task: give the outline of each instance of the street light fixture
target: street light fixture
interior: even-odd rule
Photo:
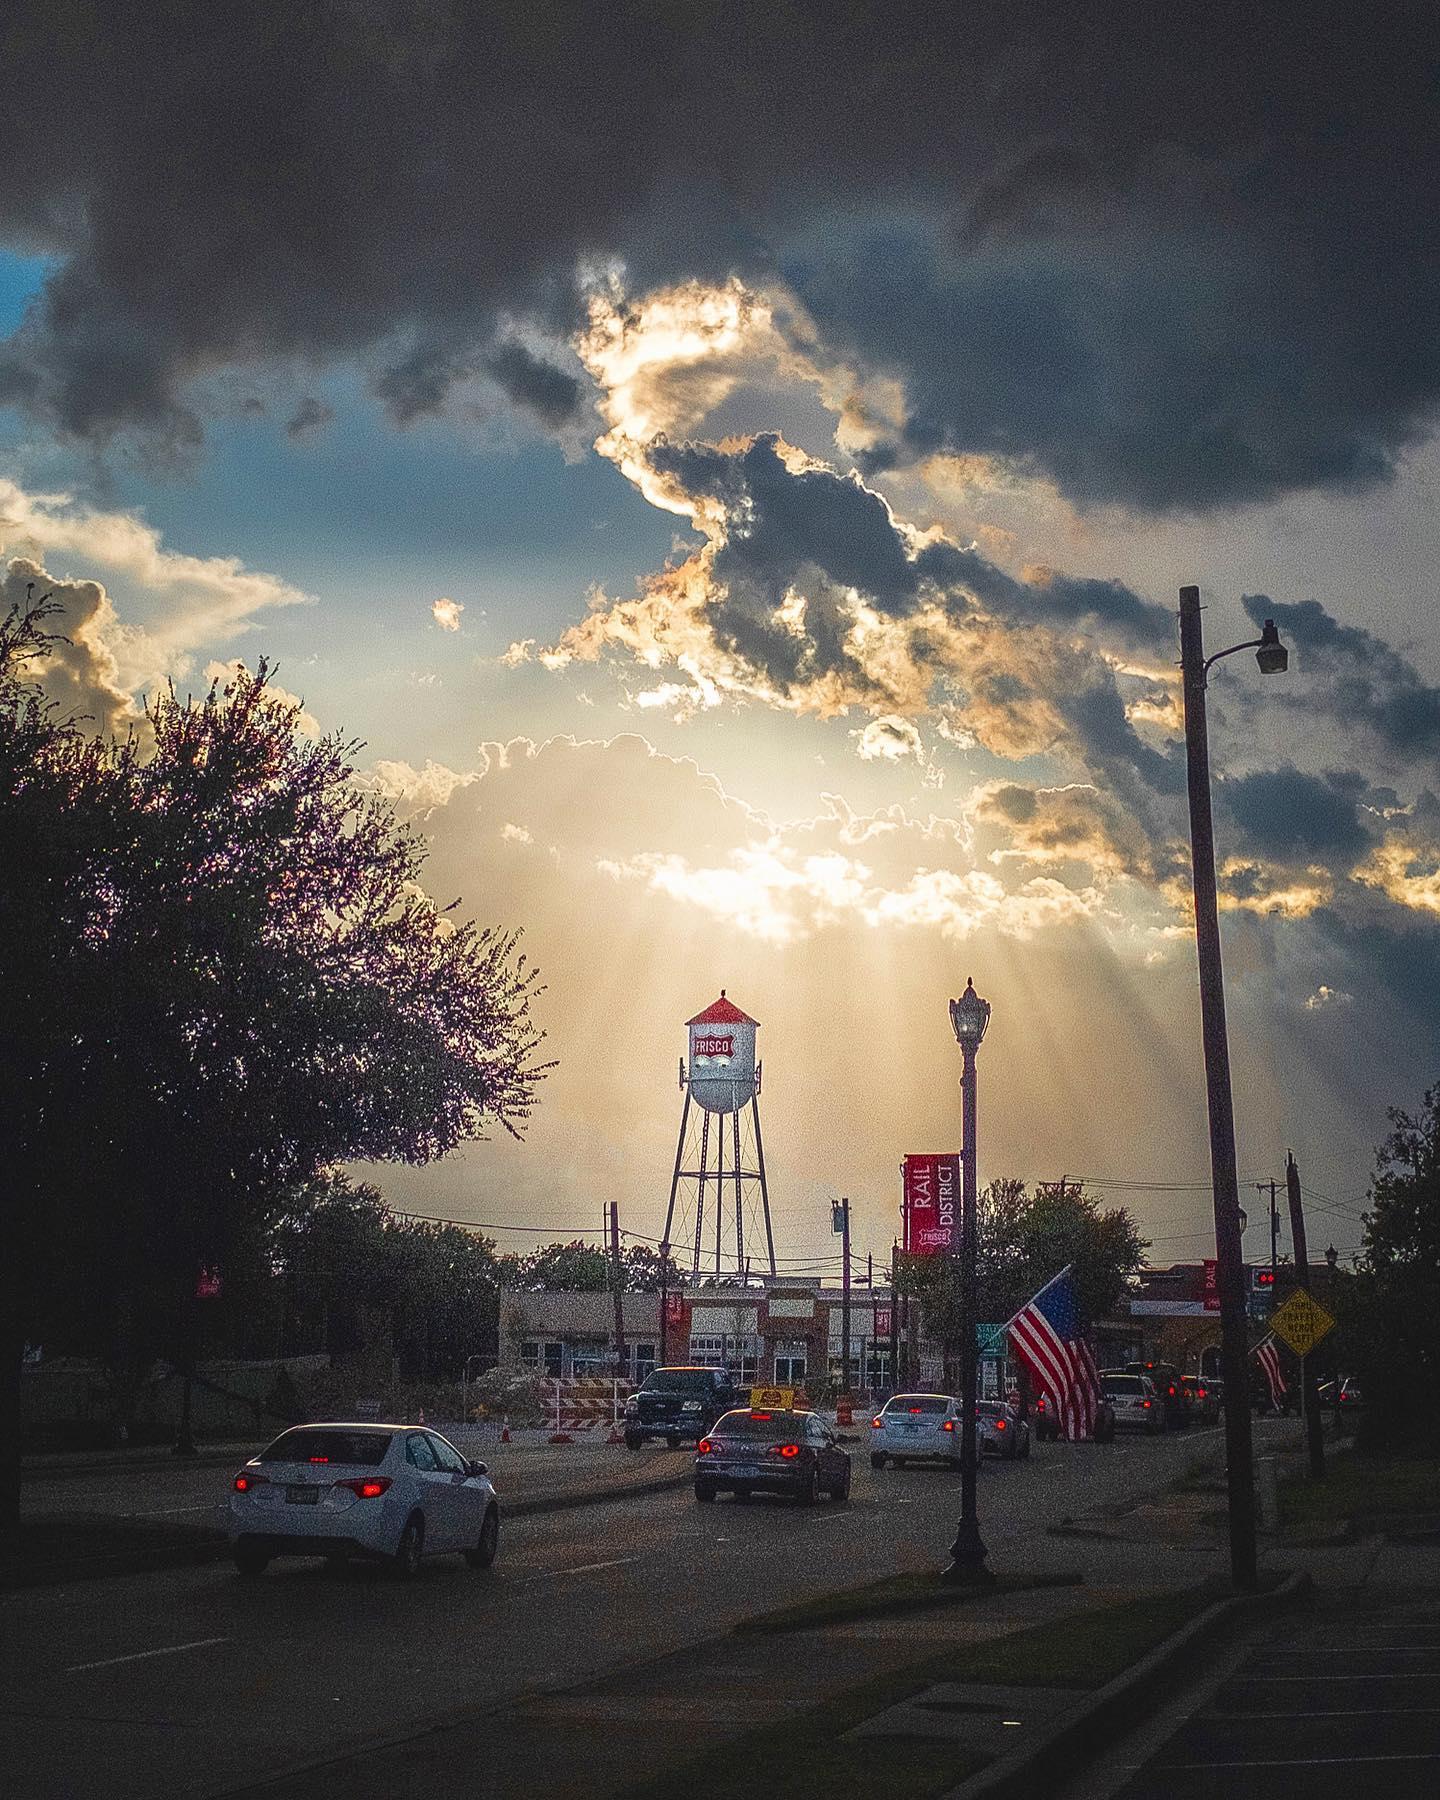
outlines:
[[[944,1579],[976,1585],[992,1581],[976,1514],[977,1437],[976,1275],[977,1243],[976,1110],[976,1055],[990,1020],[992,1006],[975,992],[972,979],[967,978],[966,990],[949,1005],[951,1023],[962,1054],[962,1211],[958,1255],[960,1260],[962,1389],[961,1514]],[[951,1255],[958,1254],[952,1229]]]
[[[1257,1587],[1255,1506],[1250,1411],[1240,1400],[1249,1390],[1249,1359],[1234,1123],[1216,885],[1206,709],[1207,674],[1215,661],[1253,647],[1262,674],[1284,673],[1289,657],[1272,619],[1265,622],[1261,636],[1205,658],[1199,589],[1190,585],[1179,591],[1180,636],[1194,901],[1209,1122],[1224,1386],[1229,1528],[1232,1582],[1244,1592]]]

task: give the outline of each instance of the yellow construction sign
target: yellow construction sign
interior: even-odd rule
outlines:
[[[750,1394],[750,1403],[752,1410],[789,1410],[793,1407],[796,1390],[792,1387],[753,1387]]]
[[[1269,1326],[1298,1356],[1306,1356],[1334,1327],[1337,1320],[1304,1289],[1297,1289],[1270,1315]]]

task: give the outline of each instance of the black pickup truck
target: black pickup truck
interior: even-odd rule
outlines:
[[[707,1367],[681,1366],[655,1368],[625,1405],[624,1432],[626,1447],[637,1451],[650,1438],[664,1438],[670,1448],[678,1448],[682,1441],[698,1441],[724,1412],[749,1403],[749,1389],[738,1386],[728,1370]]]

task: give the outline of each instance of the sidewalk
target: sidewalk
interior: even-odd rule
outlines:
[[[1143,1730],[1055,1796],[1053,1800],[1291,1800],[1355,1800],[1381,1793],[1389,1800],[1429,1800],[1440,1791],[1440,1548],[1371,1541],[1297,1554],[1296,1561],[1309,1567],[1318,1582],[1314,1610],[1301,1626],[1293,1619],[1254,1631],[1211,1661],[1209,1672]]]

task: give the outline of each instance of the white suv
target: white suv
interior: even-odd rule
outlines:
[[[484,1464],[468,1461],[449,1441],[432,1430],[408,1425],[341,1422],[302,1425],[285,1431],[234,1476],[229,1505],[228,1533],[235,1563],[242,1576],[258,1576],[275,1556],[299,1554],[341,1560],[355,1555],[388,1560],[401,1577],[414,1576],[424,1555],[461,1552],[474,1569],[492,1565],[498,1548],[499,1503]]]
[[[1120,1371],[1100,1371],[1100,1379],[1103,1396],[1113,1410],[1115,1428],[1134,1427],[1153,1434],[1163,1431],[1165,1426],[1164,1411],[1154,1384],[1148,1376]]]

